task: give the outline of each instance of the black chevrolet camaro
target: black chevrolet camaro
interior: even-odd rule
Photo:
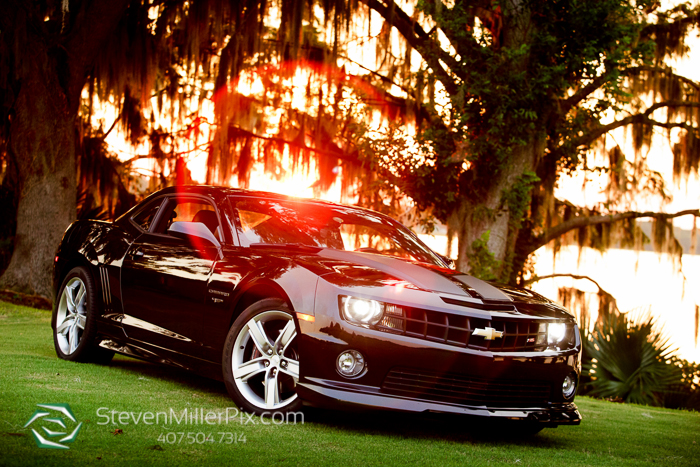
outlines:
[[[114,222],[77,221],[68,228],[57,252],[54,271],[55,301],[52,324],[57,355],[66,360],[108,362],[114,352],[185,368],[205,376],[222,380],[235,403],[243,410],[260,414],[299,410],[300,406],[380,408],[408,412],[439,412],[518,420],[537,427],[581,423],[574,401],[580,370],[581,339],[574,317],[562,307],[529,290],[493,285],[450,268],[448,260],[429,249],[409,229],[387,216],[373,211],[315,200],[296,199],[276,194],[217,187],[169,187],[151,195]]]

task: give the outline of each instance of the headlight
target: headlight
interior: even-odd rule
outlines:
[[[375,300],[364,299],[345,296],[340,296],[341,312],[344,319],[354,324],[367,325],[373,325],[378,323],[382,319],[384,312],[384,304]]]
[[[558,343],[562,341],[566,334],[566,323],[549,323],[548,328],[548,344],[554,344]]]

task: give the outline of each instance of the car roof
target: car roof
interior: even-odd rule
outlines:
[[[136,210],[151,200],[160,196],[174,194],[178,193],[183,194],[198,194],[214,197],[231,195],[285,201],[320,204],[330,207],[336,207],[349,208],[370,213],[379,214],[398,222],[390,216],[374,210],[358,206],[349,205],[313,198],[306,198],[290,196],[277,193],[237,188],[207,185],[181,185],[179,186],[170,186],[151,193],[116,219],[116,223],[122,222],[123,220],[132,216]]]
[[[346,205],[329,201],[312,198],[306,198],[290,196],[277,193],[237,188],[206,185],[183,185],[181,186],[172,186],[164,188],[151,194],[149,198],[154,195],[180,193],[186,193],[211,195],[231,195],[258,198],[262,198],[296,202],[324,204],[329,206],[348,207],[355,209],[373,212],[378,212],[358,206]]]

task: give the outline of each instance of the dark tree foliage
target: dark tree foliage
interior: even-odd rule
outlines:
[[[420,121],[425,162],[403,164],[390,160],[394,169],[398,168],[399,187],[424,209],[431,209],[459,241],[458,268],[486,277],[496,277],[505,282],[517,282],[528,270],[528,258],[536,249],[552,241],[572,241],[602,249],[618,243],[641,245],[643,238],[632,219],[652,216],[656,223],[654,242],[660,249],[678,253],[671,222],[675,216],[700,214],[697,210],[682,213],[626,212],[624,202],[642,191],[665,195],[662,177],[648,169],[641,148],[650,146],[655,129],[662,130],[675,143],[671,157],[679,179],[698,171],[699,84],[675,73],[664,60],[682,56],[687,50],[684,40],[698,24],[698,8],[685,3],[665,11],[654,1],[607,0],[592,2],[569,0],[535,1],[423,1],[403,8],[389,0],[363,0],[364,4],[375,11],[405,39],[405,48],[418,51],[423,59],[421,72],[406,75],[404,85],[430,118]],[[554,187],[562,174],[578,169],[610,172],[609,203],[594,209],[584,209],[554,198]],[[617,128],[628,128],[636,146],[635,162],[629,162],[618,146],[609,152],[610,167],[590,167],[591,154],[605,150],[605,136]],[[403,148],[397,148],[395,158],[400,160]],[[616,119],[603,124],[611,113]]]
[[[52,257],[62,234],[78,213],[77,202],[82,215],[113,217],[130,205],[128,172],[133,161],[120,162],[105,150],[104,138],[115,126],[92,128],[93,103],[110,102],[121,109],[117,123],[134,144],[149,140],[150,154],[136,156],[154,158],[159,169],[150,188],[170,182],[163,177],[168,170],[186,182],[182,152],[178,152],[176,141],[209,122],[189,110],[225,87],[246,68],[264,66],[281,60],[310,59],[323,62],[334,51],[341,26],[347,26],[352,5],[342,0],[321,2],[322,25],[329,28],[330,46],[315,47],[304,28],[315,3],[286,0],[276,2],[209,0],[188,1],[140,0],[59,0],[37,1],[7,0],[0,4],[0,144],[3,166],[3,186],[10,191],[17,208],[13,258],[0,281],[0,286],[50,297]],[[246,142],[255,136],[254,127],[236,129],[237,121],[247,121],[237,107],[233,116],[223,113],[219,104],[215,139],[209,144],[211,181],[224,181],[235,168],[241,180],[246,178]],[[157,124],[158,118],[168,114],[170,128]],[[152,95],[158,97],[156,106],[150,104]],[[303,132],[299,139],[306,149]],[[301,116],[288,121],[303,121]]]
[[[562,238],[602,248],[620,239],[639,244],[640,235],[631,219],[654,216],[658,224],[654,236],[659,246],[673,245],[671,220],[676,214],[623,212],[621,203],[585,210],[553,198],[553,189],[562,172],[588,167],[589,156],[609,131],[629,127],[638,149],[650,144],[654,128],[665,130],[674,142],[673,160],[680,178],[698,169],[698,83],[677,75],[664,61],[685,52],[684,39],[697,24],[697,9],[683,4],[665,12],[652,0],[455,1],[448,4],[432,0],[399,5],[390,0],[270,1],[101,0],[33,1],[7,0],[0,5],[0,136],[4,172],[18,209],[13,259],[0,285],[49,296],[52,252],[66,226],[76,217],[78,200],[83,215],[114,217],[129,204],[135,181],[128,178],[135,162],[145,157],[156,162],[149,189],[189,179],[184,163],[193,151],[208,151],[208,183],[228,183],[234,175],[244,187],[254,164],[279,177],[291,170],[280,161],[289,156],[292,166],[317,168],[319,192],[330,186],[340,172],[345,190],[359,195],[359,203],[395,213],[408,195],[420,210],[446,223],[459,244],[458,268],[513,283],[527,270],[529,255],[539,246]],[[664,190],[658,175],[648,170],[640,153],[631,164],[619,149],[610,152],[611,200],[632,196],[642,185],[657,193]],[[377,53],[375,64],[365,64],[365,72],[352,76],[337,64],[351,40],[375,41]],[[121,162],[104,146],[104,137],[119,127],[133,144],[148,143],[149,152]],[[304,106],[289,100],[289,82],[301,68],[308,72]],[[120,109],[118,120],[95,125],[95,104],[109,102]],[[382,138],[367,130],[369,108],[379,109],[386,123]],[[407,123],[416,123],[421,152],[410,151],[400,129]],[[235,84],[241,79],[258,79],[263,90],[243,94]],[[378,38],[363,37],[378,20],[383,24]],[[214,120],[199,110],[206,102],[214,102]],[[204,132],[210,136],[200,147],[192,148],[182,141],[198,141]],[[402,48],[396,49],[395,35],[402,37]],[[611,111],[617,119],[602,124]]]

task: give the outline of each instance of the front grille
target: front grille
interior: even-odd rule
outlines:
[[[450,313],[386,305],[384,318],[375,328],[383,331],[471,349],[509,352],[540,351],[547,349],[547,323],[527,318],[496,318],[488,319],[465,316]],[[483,336],[474,335],[474,330],[491,328],[497,332],[503,332],[502,337],[487,339]],[[573,329],[569,329],[569,333],[562,344],[562,348],[571,347]]]
[[[452,374],[435,374],[428,372],[403,368],[395,368],[388,373],[382,385],[382,391],[389,394],[455,404],[466,405],[479,405],[509,407],[524,407],[543,404],[549,401],[551,386],[540,382],[485,379]]]

